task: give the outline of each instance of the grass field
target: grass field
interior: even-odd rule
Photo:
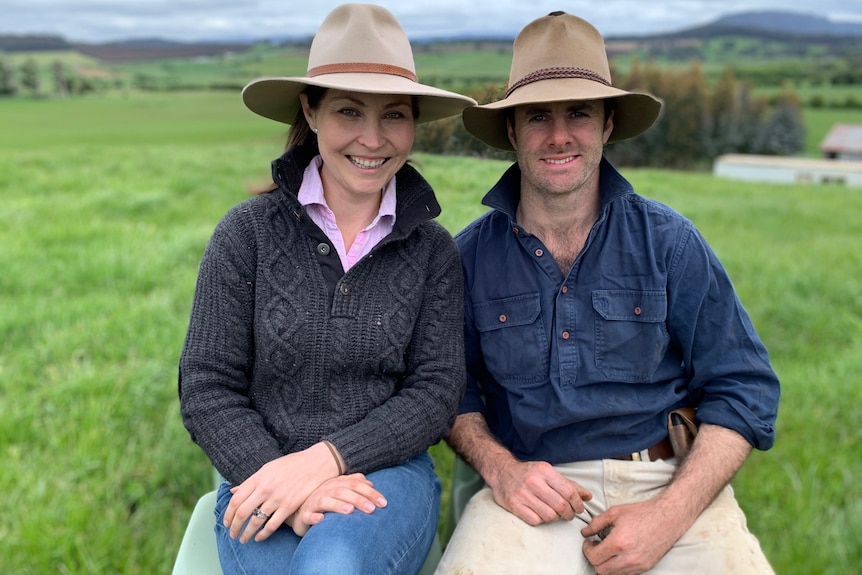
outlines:
[[[192,505],[211,484],[209,463],[181,426],[176,393],[176,364],[185,330],[199,257],[215,223],[228,208],[246,197],[245,186],[267,176],[269,160],[281,150],[283,129],[245,112],[235,95],[189,95],[51,101],[0,101],[0,313],[0,486],[7,501],[0,519],[0,573],[29,575],[103,573],[146,574],[169,572]],[[777,572],[783,575],[859,575],[862,562],[862,433],[859,424],[862,360],[862,190],[823,186],[769,186],[717,180],[709,175],[650,170],[624,170],[640,192],[676,207],[696,223],[725,263],[769,350],[784,387],[775,449],[754,454],[734,482],[739,499]],[[478,200],[504,167],[504,163],[419,155],[420,168],[437,189],[444,212],[440,220],[454,232],[484,210]],[[448,478],[451,454],[441,445],[433,449],[444,483]]]
[[[203,145],[252,140],[267,136],[283,141],[288,127],[257,116],[245,108],[237,91],[156,92],[148,93],[124,91],[62,101],[51,99],[30,100],[26,98],[0,99],[0,150],[42,149],[54,146],[111,145],[148,145],[165,143]],[[804,155],[815,157],[820,155],[818,146],[834,123],[862,123],[862,110],[818,109],[805,108],[804,113],[806,136]]]

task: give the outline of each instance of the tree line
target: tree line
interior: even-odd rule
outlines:
[[[637,138],[611,144],[606,149],[607,156],[618,165],[662,167],[676,169],[700,169],[708,167],[717,156],[727,153],[778,155],[793,155],[803,151],[805,144],[805,129],[802,117],[802,104],[798,96],[789,89],[772,98],[755,95],[750,84],[737,78],[732,68],[727,68],[712,87],[698,62],[683,71],[664,70],[652,64],[642,65],[635,61],[628,73],[614,84],[625,90],[648,91],[665,101],[664,112],[654,126]],[[491,149],[471,137],[457,117],[419,126],[415,146],[417,150],[441,154],[465,155],[512,160],[513,153]],[[506,90],[504,86],[489,84],[468,89],[466,93],[481,103],[498,100]],[[612,71],[613,78],[620,77]]]
[[[26,59],[16,67],[11,61],[0,57],[0,97],[13,97],[18,96],[41,97],[48,94],[63,98],[73,95],[82,95],[104,89],[108,86],[85,75],[78,74],[58,59],[52,62],[47,72],[33,59]],[[49,82],[46,86],[46,77]]]
[[[711,86],[700,64],[696,62],[683,71],[663,69],[652,63],[642,64],[635,60],[626,75],[612,73],[618,87],[628,90],[649,91],[665,101],[664,113],[653,127],[638,138],[611,144],[605,152],[617,165],[662,167],[676,169],[701,169],[709,166],[718,155],[729,153],[777,155],[793,155],[803,151],[805,143],[805,130],[802,118],[802,103],[794,92],[787,90],[771,98],[755,95],[749,82],[739,80],[730,66]],[[52,62],[49,73],[43,73],[33,59],[24,60],[17,69],[0,57],[0,96],[30,95],[36,97],[48,90],[58,97],[84,94],[109,87],[76,74],[60,61]],[[414,149],[429,153],[512,159],[512,153],[491,149],[468,134],[457,117],[419,126]],[[501,97],[506,87],[492,82],[479,85],[475,83],[455,88],[482,103],[494,101]],[[41,85],[46,77],[51,85],[46,88]]]

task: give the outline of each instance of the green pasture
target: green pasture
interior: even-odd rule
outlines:
[[[612,54],[611,62],[617,79],[628,73],[633,62],[681,72],[690,68],[696,59],[709,82],[714,82],[730,65],[740,81],[749,82],[757,94],[773,95],[785,89],[791,89],[800,95],[803,102],[818,100],[825,106],[854,107],[859,105],[858,85],[831,85],[830,74],[843,71],[852,72],[853,66],[849,59],[837,57],[824,45],[809,45],[802,51],[784,42],[770,42],[748,38],[720,37],[701,42],[689,40],[681,42],[665,54],[651,54],[642,50]],[[306,73],[307,51],[306,47],[261,44],[244,51],[208,57],[118,62],[100,62],[74,51],[26,52],[0,53],[0,58],[16,68],[30,59],[40,68],[41,94],[51,94],[54,89],[53,64],[61,61],[69,74],[92,78],[96,85],[114,89],[118,86],[156,90],[181,90],[228,89],[234,91],[254,78],[266,76],[297,76]],[[484,85],[505,86],[510,69],[511,49],[507,44],[465,41],[458,43],[415,43],[414,50],[417,72],[423,82],[442,87],[462,91]]]
[[[241,107],[237,94],[128,95],[63,101],[0,100],[0,455],[0,484],[6,503],[0,518],[0,572],[19,575],[114,573],[145,575],[169,572],[194,501],[212,485],[209,463],[181,426],[176,391],[176,365],[184,335],[200,253],[220,216],[247,195],[246,188],[267,176],[269,162],[282,149],[284,128],[257,118]],[[783,384],[776,445],[771,451],[754,453],[734,482],[738,498],[777,573],[784,575],[858,575],[862,561],[862,433],[858,423],[862,386],[862,190],[822,185],[766,185],[717,180],[710,175],[656,170],[623,170],[641,193],[672,205],[695,222],[723,260],[767,346]],[[437,190],[444,210],[440,220],[454,233],[483,211],[479,199],[506,166],[496,161],[419,155],[417,164]],[[453,457],[444,445],[432,449],[446,489]]]
[[[269,121],[250,112],[244,107],[238,90],[140,93],[131,89],[65,100],[17,98],[0,99],[0,150],[8,148],[17,150],[53,146],[78,146],[84,144],[135,144],[184,143],[205,145],[270,137],[283,142],[288,127]],[[805,156],[820,156],[819,144],[835,123],[862,123],[862,110],[804,108],[803,118],[806,129]]]

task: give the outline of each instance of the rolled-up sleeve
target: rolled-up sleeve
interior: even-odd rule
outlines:
[[[690,379],[688,394],[698,406],[698,421],[731,429],[739,433],[754,447],[761,450],[769,449],[775,441],[775,427],[780,391],[779,379],[771,366],[766,348],[757,333],[751,319],[736,294],[729,276],[703,237],[692,227],[685,241],[681,242],[674,267],[669,276],[669,329],[683,353],[683,367]]]

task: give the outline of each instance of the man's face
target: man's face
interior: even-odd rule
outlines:
[[[589,100],[519,105],[515,108],[513,121],[508,124],[509,138],[516,151],[522,174],[522,193],[537,193],[543,195],[558,195],[576,192],[598,190],[598,169],[604,146],[613,130],[613,114],[605,121],[604,100]]]

